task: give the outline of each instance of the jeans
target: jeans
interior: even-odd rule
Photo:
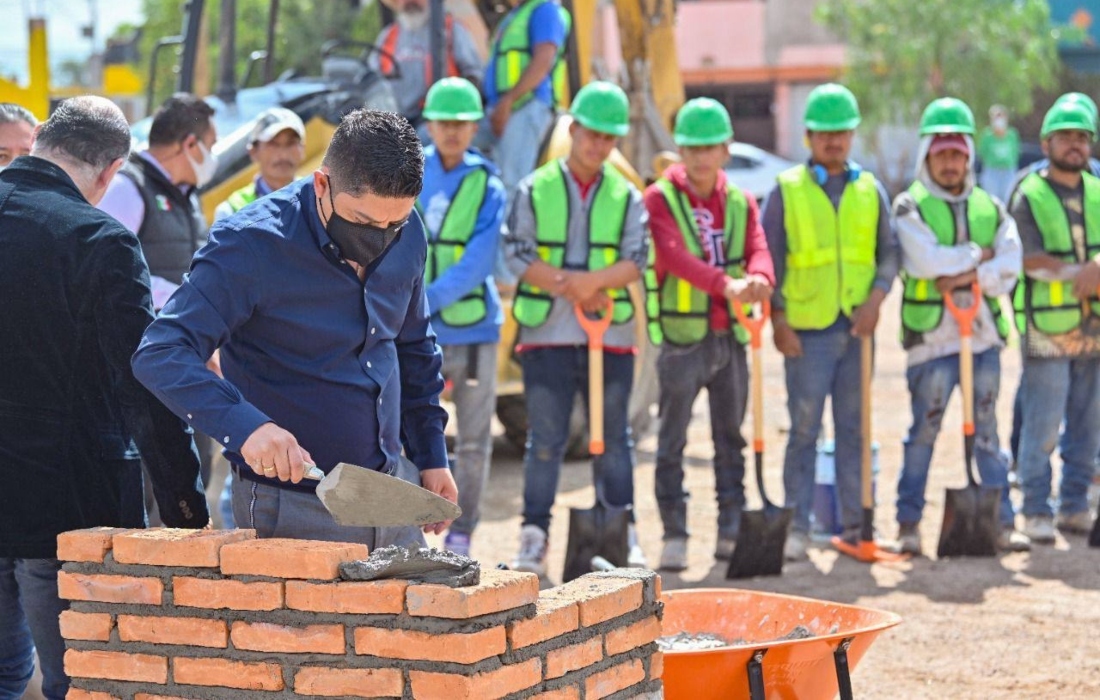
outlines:
[[[280,488],[235,476],[233,481],[233,508],[235,521],[239,527],[255,529],[259,538],[285,538],[358,543],[365,544],[372,550],[391,545],[425,547],[425,540],[418,526],[376,527],[339,526],[315,493]],[[419,474],[411,463],[401,459],[393,475],[420,486]]]
[[[656,498],[663,523],[665,539],[688,537],[687,520],[688,493],[683,486],[683,455],[694,402],[700,391],[706,388],[710,407],[711,433],[714,446],[713,468],[715,472],[719,537],[733,539],[738,535],[741,511],[745,502],[743,482],[745,470],[744,450],[746,443],[741,432],[747,403],[748,377],[745,349],[731,333],[721,336],[710,334],[700,343],[688,346],[664,345],[657,363],[659,386],[659,427],[655,477]]]
[[[1010,193],[1010,189],[1015,181],[1016,175],[1016,168],[991,168],[987,167],[982,170],[980,177],[980,187],[1007,204],[1007,199]]]
[[[500,170],[500,176],[510,201],[518,183],[535,169],[538,161],[539,149],[546,134],[553,122],[554,112],[552,108],[538,99],[531,99],[521,107],[513,111],[500,137],[496,138],[491,129],[488,113],[481,123],[473,145],[486,153],[490,153]]]
[[[956,353],[907,368],[907,377],[911,399],[913,424],[904,443],[903,466],[898,485],[897,519],[900,524],[915,524],[920,522],[925,501],[925,491],[935,443],[941,428],[944,414],[952,392],[959,383],[959,357]],[[1000,349],[993,348],[974,356],[974,420],[975,424],[974,457],[980,480],[984,486],[1001,488],[1000,520],[1003,527],[1013,526],[1014,517],[1007,484],[1007,466],[1000,451],[995,410],[1000,384]]]
[[[586,347],[542,347],[520,353],[529,426],[524,463],[524,501],[523,524],[537,526],[548,531],[570,430],[570,419],[576,394],[581,393],[588,406],[588,352]],[[633,380],[634,356],[629,354],[613,354],[605,351],[603,356],[604,370],[604,428],[605,452],[593,458],[593,479],[598,501],[610,506],[633,505],[633,471],[635,463],[632,438],[628,418],[629,399]]]
[[[57,575],[61,564],[55,559],[32,559],[0,558],[0,700],[20,700],[32,676],[34,668],[34,653],[37,649],[43,677],[42,692],[47,700],[62,700],[68,691],[69,680],[64,671],[63,661],[65,646],[59,627],[59,615],[68,608],[68,602],[58,598]]]
[[[455,405],[457,433],[453,471],[458,489],[458,502],[463,514],[451,524],[451,531],[471,535],[480,520],[480,507],[489,473],[492,450],[491,423],[495,407],[497,343],[443,346],[444,363],[442,372],[445,378],[452,383],[452,399]],[[471,377],[471,371],[476,371],[476,375]]]
[[[791,530],[808,534],[813,500],[817,441],[821,432],[825,399],[831,396],[835,439],[836,491],[841,513],[841,524],[846,529],[858,527],[862,519],[860,479],[861,442],[860,377],[860,357],[861,339],[850,334],[850,320],[842,315],[831,327],[821,330],[797,331],[803,350],[802,357],[785,358],[785,370],[791,428],[785,455],[783,476],[786,506],[795,510]]]
[[[1051,496],[1051,474],[1050,457],[1057,444],[1063,463],[1058,509],[1062,514],[1071,515],[1088,510],[1087,492],[1093,476],[1095,460],[1100,446],[1100,358],[1078,359],[1051,359],[1025,358],[1022,377],[1023,418],[1017,468],[1023,494],[1023,512],[1025,516],[1051,516],[1054,512]],[[1059,426],[1064,420],[1065,428],[1059,441]]]

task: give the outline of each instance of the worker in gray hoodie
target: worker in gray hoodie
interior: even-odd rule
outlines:
[[[1002,550],[1021,551],[1029,549],[1030,541],[1015,529],[1012,505],[1008,498],[1007,465],[1000,452],[995,411],[1000,384],[1000,352],[1008,335],[1009,321],[1002,313],[998,297],[1011,291],[1021,271],[1022,253],[1016,226],[1000,201],[974,184],[974,117],[969,107],[960,100],[948,97],[934,100],[922,115],[916,180],[893,204],[902,256],[903,297],[902,306],[902,340],[907,353],[907,376],[914,420],[904,445],[903,466],[898,485],[897,516],[899,527],[898,549],[918,556],[922,552],[919,526],[925,501],[924,495],[934,446],[951,392],[959,382],[960,327],[945,306],[944,295],[951,294],[959,307],[981,304],[973,325],[975,458],[981,481],[987,486],[1002,488],[998,545]],[[982,299],[972,300],[972,284],[978,283]]]

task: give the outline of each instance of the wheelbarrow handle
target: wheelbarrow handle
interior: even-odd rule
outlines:
[[[972,335],[972,324],[980,309],[981,303],[981,289],[978,281],[973,281],[970,286],[973,298],[969,306],[961,307],[955,303],[951,290],[943,295],[945,304],[959,325],[961,335],[968,336]]]
[[[760,303],[761,309],[759,316],[751,317],[745,311],[745,305],[735,300],[730,305],[738,322],[749,334],[751,347],[758,350],[762,345],[762,331],[771,314],[770,300],[766,298]]]
[[[613,318],[614,301],[608,298],[603,314],[594,318],[588,316],[580,305],[574,305],[574,311],[578,322],[587,335],[589,348],[602,350],[604,334],[611,325]]]

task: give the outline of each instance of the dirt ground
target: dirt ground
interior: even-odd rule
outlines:
[[[811,561],[787,566],[782,577],[737,581],[735,586],[863,605],[895,612],[905,621],[878,638],[853,675],[855,696],[865,700],[1032,698],[1087,699],[1100,698],[1100,550],[1090,550],[1081,536],[1027,553],[994,558],[944,561],[922,558],[908,563],[865,565],[840,556],[826,546],[811,551]],[[887,537],[895,535],[894,504],[903,438],[910,424],[904,353],[897,342],[898,296],[896,288],[883,310],[874,391],[874,436],[881,445],[876,528]],[[690,566],[684,573],[663,575],[664,588],[732,586],[713,559],[715,516],[707,401],[702,395],[697,403],[686,458],[687,483],[694,497],[690,511]],[[517,546],[521,512],[522,460],[517,451],[498,438],[482,523],[475,537],[473,552],[487,567],[510,560]],[[958,393],[947,414],[931,473],[923,531],[925,551],[934,551],[942,513],[944,488],[964,485]],[[766,477],[771,494],[782,494],[780,471],[788,423],[781,359],[768,341],[765,353]],[[594,500],[588,463],[572,462],[564,467],[551,535],[551,579],[558,580],[563,564],[568,507],[589,507]],[[637,446],[636,498],[640,537],[652,564],[659,558],[661,531],[653,495],[655,436],[642,437]],[[1019,352],[1014,345],[1003,353],[1004,377],[998,411],[1005,445],[1019,369]],[[41,697],[32,690],[29,700]]]

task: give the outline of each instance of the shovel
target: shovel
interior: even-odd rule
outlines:
[[[455,504],[420,486],[382,472],[341,462],[326,475],[317,466],[310,466],[304,478],[320,481],[315,491],[325,507],[332,515],[336,523],[342,526],[371,527],[420,526],[453,520],[461,514],[461,509]]]
[[[1100,506],[1098,506],[1096,519],[1095,519],[1088,541],[1089,547],[1096,548],[1100,548]]]
[[[743,304],[736,302],[730,304],[740,324],[749,333],[751,350],[754,468],[757,487],[763,505],[760,510],[743,511],[739,531],[726,574],[727,579],[782,574],[783,552],[793,512],[773,504],[766,495],[763,477],[764,430],[763,421],[763,383],[761,349],[763,328],[770,315],[770,303],[766,298],[762,303],[760,316],[750,319],[745,312]]]
[[[973,361],[971,339],[973,321],[979,311],[982,298],[979,285],[975,282],[971,284],[972,300],[968,307],[962,308],[956,305],[951,293],[944,295],[945,304],[958,323],[960,331],[960,383],[963,405],[963,426],[965,459],[968,485],[961,489],[947,489],[942,527],[936,555],[940,558],[956,556],[995,556],[1001,489],[983,487],[976,480],[973,455],[974,438]]]
[[[563,577],[564,583],[591,572],[593,558],[599,555],[616,566],[626,566],[628,554],[628,532],[631,519],[631,508],[610,506],[605,503],[601,474],[597,471],[594,475],[596,502],[590,509],[570,508],[569,531]],[[588,339],[589,453],[596,458],[605,451],[604,426],[603,338],[612,321],[613,302],[609,299],[601,317],[589,318],[580,306],[575,306],[575,314]]]
[[[890,552],[879,547],[874,539],[874,499],[872,473],[872,439],[871,392],[873,353],[872,340],[871,336],[862,336],[861,341],[861,495],[862,517],[859,543],[853,544],[849,543],[839,536],[834,536],[830,541],[838,551],[866,564],[878,561],[904,561],[910,557],[905,554]]]

